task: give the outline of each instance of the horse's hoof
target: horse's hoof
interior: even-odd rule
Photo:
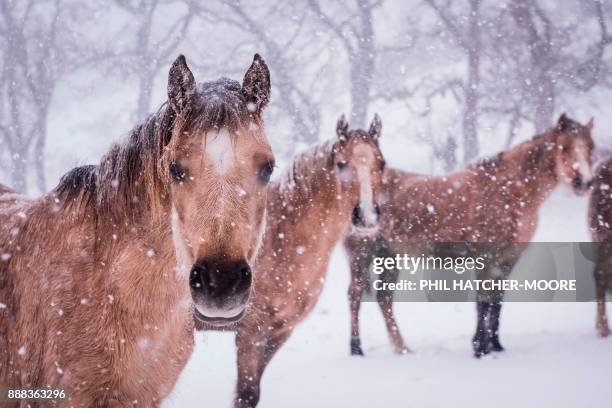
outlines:
[[[360,342],[360,339],[356,338],[352,338],[350,343],[351,355],[356,356],[364,356],[363,350],[362,350]]]
[[[490,350],[487,348],[483,349],[474,349],[474,357],[478,359],[490,353]]]
[[[351,355],[354,356],[364,356],[364,354],[361,348],[362,347],[355,347],[357,348],[351,347]]]
[[[401,347],[396,347],[394,350],[396,354],[400,355],[404,355],[412,353],[412,350],[409,348],[405,346]]]
[[[499,352],[501,352],[505,350],[504,348],[499,341],[499,339],[498,337],[494,337],[490,339],[489,343],[489,347],[490,351]]]
[[[251,401],[249,397],[245,398],[238,398],[234,400],[234,403],[233,408],[255,408],[257,404],[257,402],[255,401]]]
[[[605,327],[598,327],[598,336],[601,338],[607,338],[611,334],[610,330],[608,326],[603,326]]]
[[[484,335],[476,335],[473,340],[472,343],[475,358],[479,358],[489,353],[490,351],[487,340],[487,336],[483,334]]]

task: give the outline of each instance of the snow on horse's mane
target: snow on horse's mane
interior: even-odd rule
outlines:
[[[336,140],[329,140],[318,144],[296,155],[286,171],[281,176],[278,182],[280,191],[290,191],[299,187],[305,191],[309,191],[316,186],[310,185],[310,176],[315,170],[328,169],[333,148]]]

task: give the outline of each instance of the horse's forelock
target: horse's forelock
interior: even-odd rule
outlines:
[[[249,111],[246,100],[242,92],[242,87],[238,82],[225,78],[216,81],[200,84],[190,116],[186,121],[186,130],[205,132],[227,128],[232,134],[244,129],[248,129],[253,121],[258,121],[254,114]]]

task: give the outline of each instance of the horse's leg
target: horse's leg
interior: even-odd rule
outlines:
[[[272,332],[272,337],[258,339],[248,335],[241,335],[239,331],[236,336],[237,352],[238,377],[237,386],[237,394],[234,403],[234,408],[252,408],[256,406],[260,398],[260,388],[261,378],[266,367],[276,352],[288,338],[291,331],[276,335]]]
[[[351,269],[351,281],[349,287],[349,299],[351,315],[351,330],[350,349],[351,355],[358,355],[363,356],[364,354],[362,350],[359,329],[359,313],[364,287],[364,283],[362,273],[368,273],[362,270],[359,260],[356,257],[351,260],[350,271]]]
[[[603,338],[610,336],[610,330],[608,324],[605,299],[607,290],[607,278],[606,280],[607,273],[604,267],[602,267],[602,263],[600,260],[597,264],[594,275],[595,275],[596,293],[597,308],[596,327],[599,336]]]
[[[491,301],[489,305],[488,318],[488,350],[498,352],[504,351],[504,347],[500,344],[499,335],[500,317],[503,304],[504,292],[500,290],[492,292]],[[497,283],[501,279],[507,279],[511,273],[522,252],[522,246],[512,246],[511,256],[507,257],[505,261],[500,262]]]
[[[488,319],[489,323],[488,332],[488,347],[490,351],[494,351],[499,352],[504,351],[504,349],[500,342],[499,337],[499,329],[500,317],[501,309],[503,304],[503,300],[500,296],[500,298],[490,302],[489,306]]]
[[[240,331],[236,334],[237,356],[237,392],[234,404],[235,408],[255,407],[259,401],[260,393],[260,378],[263,372],[263,365],[266,339],[260,339],[249,336],[242,336]]]
[[[377,301],[382,312],[389,336],[395,352],[398,354],[406,354],[412,352],[405,344],[398,327],[393,311],[393,292],[389,291],[377,291]],[[397,272],[395,272],[395,280],[397,280]],[[384,273],[391,272],[388,271]]]
[[[488,339],[487,320],[489,316],[490,302],[487,300],[478,299],[476,303],[477,309],[477,324],[476,331],[472,340],[472,344],[475,358],[479,358],[489,352],[488,343]]]

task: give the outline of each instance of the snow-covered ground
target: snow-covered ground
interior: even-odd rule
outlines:
[[[612,339],[603,340],[596,337],[594,327],[595,307],[594,303],[509,303],[504,306],[500,338],[508,351],[477,360],[472,357],[470,341],[475,323],[474,305],[469,303],[396,303],[395,308],[403,335],[415,353],[399,357],[392,353],[377,305],[369,303],[362,305],[362,337],[366,356],[362,358],[349,356],[349,312],[346,298],[348,271],[342,248],[337,248],[333,255],[325,289],[315,310],[294,332],[291,338],[271,362],[263,377],[260,407],[376,407],[380,406],[497,408],[509,407],[607,407],[612,403]],[[211,332],[197,335],[196,350],[164,407],[230,407],[236,378],[234,339],[232,334]],[[588,241],[589,237],[586,226],[586,199],[574,197],[568,189],[559,188],[544,205],[535,239],[539,241]]]

